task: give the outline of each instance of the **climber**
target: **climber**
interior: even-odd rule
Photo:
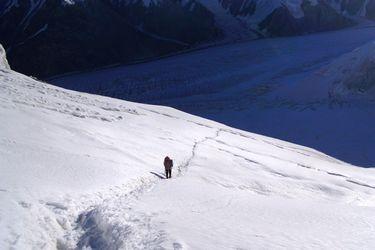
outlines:
[[[174,160],[170,159],[167,155],[164,160],[165,174],[167,179],[170,178],[171,178],[171,176],[173,165],[173,161]]]

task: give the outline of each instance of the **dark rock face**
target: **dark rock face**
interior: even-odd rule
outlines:
[[[369,0],[369,2],[366,7],[366,16],[367,18],[375,20],[375,0]]]
[[[351,15],[355,15],[361,10],[363,6],[366,2],[366,0],[342,0],[341,5],[341,11],[346,11],[347,13]]]
[[[311,32],[333,30],[343,28],[355,24],[354,22],[338,13],[328,4],[324,1],[320,0],[318,5],[314,6],[306,0],[303,1],[302,8],[305,14],[305,16],[302,21],[306,28],[306,30]]]
[[[257,5],[255,1],[253,0],[218,0],[221,4],[223,8],[228,9],[232,15],[237,16],[246,16],[254,14]]]
[[[180,0],[163,0],[147,9],[140,0],[130,4],[115,3],[109,0],[94,0],[79,2],[71,5],[65,4],[59,0],[37,0],[33,6],[30,1],[21,1],[16,5],[10,8],[6,3],[0,6],[0,41],[8,51],[8,57],[12,68],[23,73],[44,77],[72,71],[90,69],[100,66],[158,56],[187,48],[196,43],[217,38],[220,34],[219,30],[215,27],[213,14],[208,11],[194,1],[182,5]]]
[[[137,29],[146,31],[153,34],[156,34],[161,37],[166,37],[172,39],[181,43],[190,45],[215,38],[220,34],[219,30],[215,25],[214,18],[214,14],[209,11],[195,0],[184,1],[178,0],[170,0],[156,1],[157,4],[152,3],[146,9],[141,0],[134,4],[129,4],[125,5],[121,0],[118,0],[117,3],[112,2],[120,14],[130,22],[132,26],[137,27]]]
[[[285,6],[283,6],[278,8],[262,22],[259,25],[260,29],[265,30],[271,36],[281,36],[300,35],[315,32],[333,30],[343,28],[355,24],[354,22],[336,12],[330,5],[323,1],[319,1],[318,5],[312,5],[309,1],[305,0],[301,6],[304,13],[304,16],[300,18],[295,18]]]

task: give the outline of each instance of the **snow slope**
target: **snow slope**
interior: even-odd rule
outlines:
[[[344,56],[345,60],[339,59],[344,55],[375,39],[375,28],[370,25],[333,32],[329,32],[299,37],[266,39],[218,47],[147,63],[120,67],[82,74],[73,75],[53,80],[54,84],[77,90],[131,100],[171,106],[188,112],[224,123],[231,126],[311,147],[351,163],[364,166],[375,166],[375,156],[373,152],[375,145],[375,110],[373,104],[369,103],[356,104],[350,101],[342,105],[336,103],[336,98],[329,97],[332,76],[340,76],[336,60],[351,70],[344,74],[353,74],[361,64],[353,64],[350,58],[367,58],[362,56],[371,51],[366,49]],[[332,74],[322,75],[332,63],[337,66],[332,66]]]
[[[303,247],[307,249],[373,249],[375,245],[374,231],[375,181],[374,169],[365,169],[347,164],[312,149],[235,129],[167,107],[139,104],[66,90],[43,83],[7,69],[0,69],[0,76],[0,243],[1,249],[119,249],[286,249]],[[162,162],[165,155],[170,155],[175,163],[172,180],[163,180]]]

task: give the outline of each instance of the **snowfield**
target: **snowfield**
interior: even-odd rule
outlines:
[[[139,104],[93,95],[70,91],[37,81],[3,67],[0,74],[0,249],[231,249],[374,249],[375,201],[375,170],[350,165],[312,149],[236,129],[166,107]],[[173,179],[164,180],[162,161],[167,154],[174,159]]]

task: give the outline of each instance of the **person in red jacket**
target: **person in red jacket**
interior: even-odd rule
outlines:
[[[170,159],[167,155],[164,160],[164,164],[166,176],[167,180],[169,178],[171,178],[172,171],[173,165],[173,161],[174,160]]]

